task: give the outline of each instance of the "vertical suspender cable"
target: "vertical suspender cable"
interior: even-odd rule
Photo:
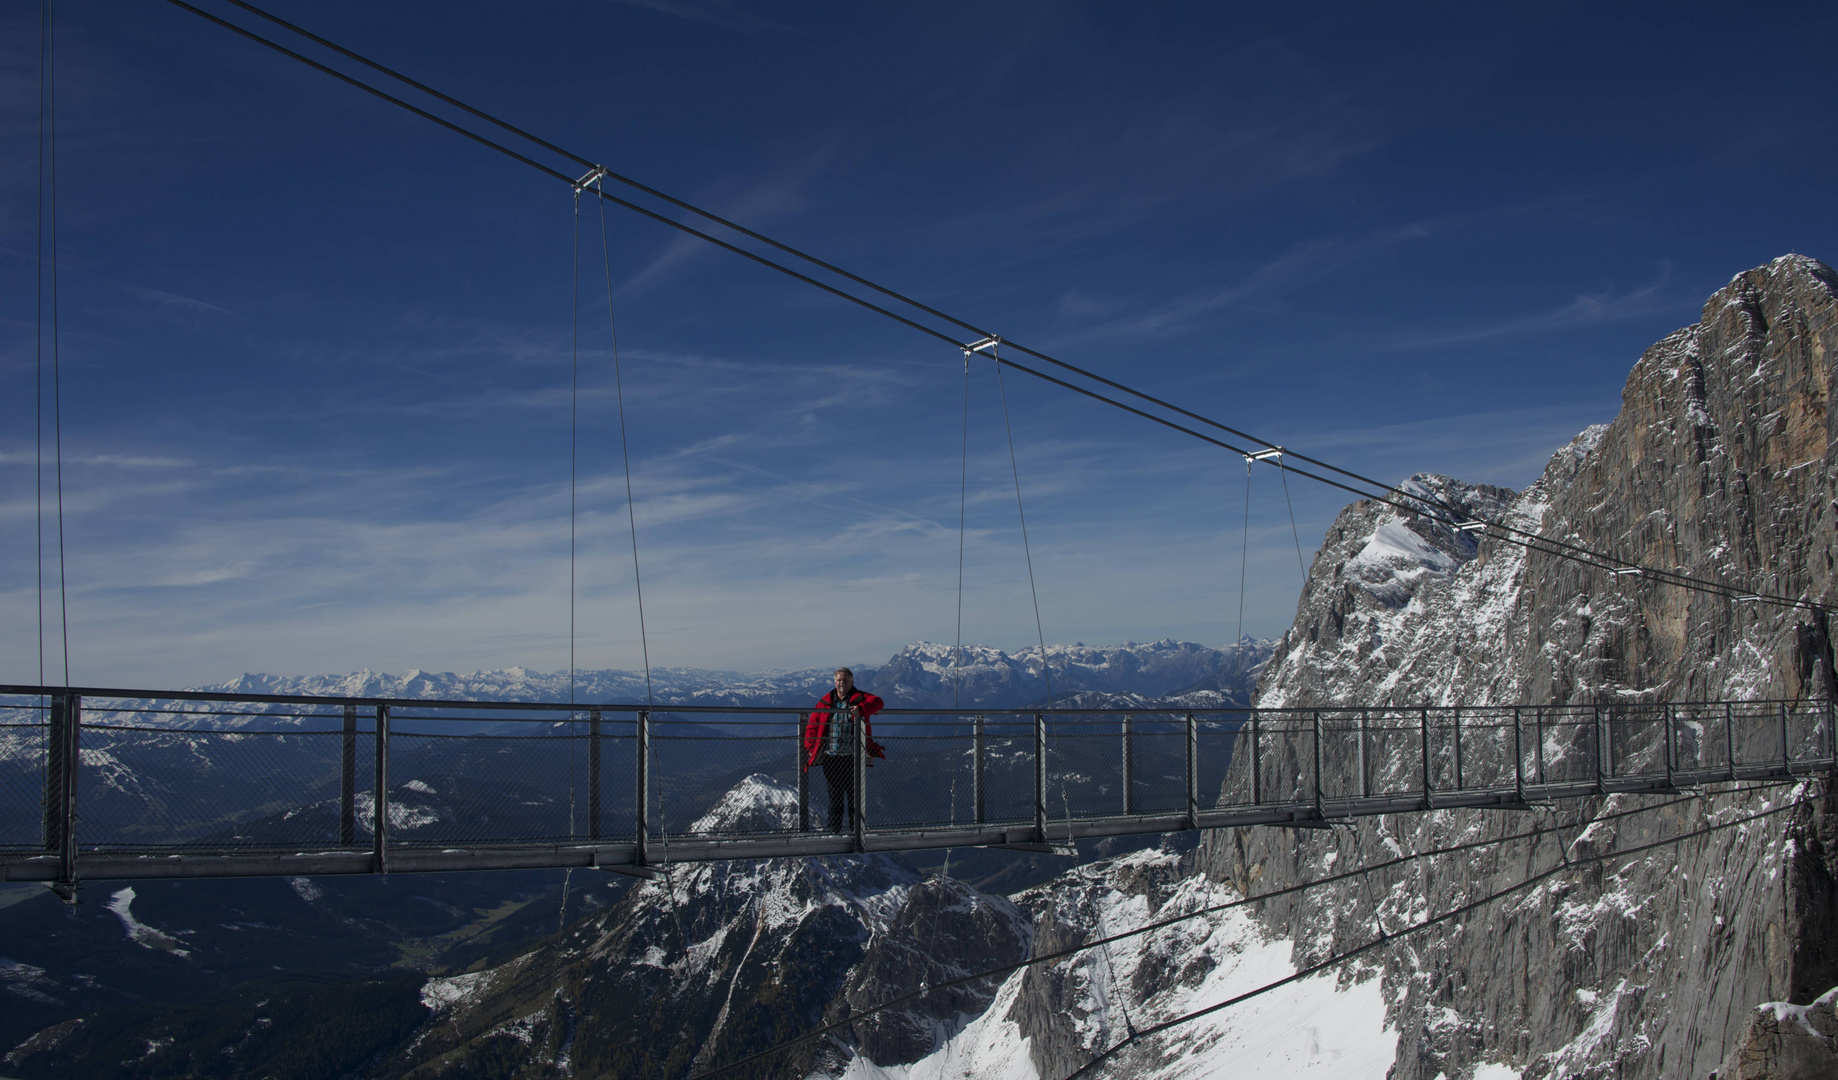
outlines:
[[[54,487],[59,587],[60,646],[64,686],[70,685],[67,580],[61,442],[61,367],[57,216],[53,0],[44,0],[41,10],[41,71],[39,128],[38,253],[37,311],[35,316],[37,365],[35,378],[36,498],[38,529],[38,616],[40,685],[44,680],[42,485],[42,407],[43,301],[46,261],[49,265]]]
[[[1292,535],[1298,560],[1298,567],[1301,573],[1303,586],[1306,586],[1307,574],[1299,544],[1299,533],[1293,511],[1293,507],[1286,481],[1287,468],[1280,456],[1278,460],[1279,474],[1282,478],[1286,504],[1292,527]]]
[[[1028,572],[1031,599],[1035,616],[1045,685],[1047,715],[1052,716],[1054,706],[1051,686],[1050,659],[1044,641],[1044,630],[1038,602],[1038,594],[1031,562],[1031,549],[1027,533],[1018,470],[1018,466],[1000,361],[995,366],[1017,499],[1017,510],[1024,547],[1024,557]],[[1068,844],[1073,843],[1069,797],[1063,773],[1061,780],[1062,800],[1065,808]],[[991,358],[995,361],[999,343],[991,346]]]
[[[48,161],[49,245],[50,278],[55,502],[57,525],[61,649],[64,686],[71,684],[70,668],[64,500],[62,478],[60,304],[59,292],[56,165],[54,32],[51,18],[52,2],[47,0],[45,24],[46,122]]]
[[[576,503],[578,459],[577,449],[578,439],[579,302],[580,282],[579,259],[579,193],[577,189],[572,200],[571,227],[571,354],[569,468],[570,506],[569,527],[568,650],[569,665],[568,702],[570,706],[567,733],[574,734],[576,688],[576,574],[577,528]],[[576,765],[572,746],[565,742],[569,773],[568,806],[568,834],[571,839],[576,835]],[[565,928],[567,909],[571,891],[572,866],[565,871],[558,921],[558,933]]]
[[[967,456],[970,391],[970,351],[964,350],[964,380],[960,478],[960,538],[957,583],[957,606],[955,639],[953,661],[953,713],[960,709],[962,628],[967,500]]]
[[[1049,714],[1053,708],[1049,660],[1044,642],[1044,631],[1039,608],[1026,525],[1011,424],[1006,399],[1000,362],[995,367],[1014,479],[1017,501],[1017,507],[1035,617],[1043,667],[1043,678],[1046,687],[1047,707]]]
[[[644,613],[629,452],[626,417],[623,404],[622,373],[617,343],[610,268],[610,244],[606,226],[605,199],[598,200],[603,247],[603,259],[606,281],[609,327],[612,343],[612,353],[625,485],[627,493],[628,521],[633,557],[635,593],[641,639],[641,655],[644,667],[647,707],[654,704]]]
[[[572,214],[571,305],[571,354],[569,466],[570,507],[569,524],[569,592],[568,609],[569,637],[569,735],[574,734],[575,710],[577,687],[577,534],[578,438],[579,307],[580,278],[579,265],[579,191],[574,194]],[[570,775],[569,798],[569,836],[575,835],[575,760],[571,749],[568,755]],[[565,881],[564,904],[568,889]]]
[[[1242,641],[1244,636],[1243,623],[1248,561],[1248,527],[1251,490],[1251,475],[1252,461],[1248,456],[1245,460],[1246,472],[1243,524],[1241,536],[1241,577],[1238,610],[1238,627],[1234,645]]]
[[[606,225],[605,202],[603,198],[598,200],[609,323],[624,478],[627,495],[628,523],[633,559],[635,595],[641,641],[641,656],[644,668],[647,710],[654,704],[642,594],[642,584],[636,528],[626,417],[623,404],[622,372],[618,349],[610,264],[610,241]],[[672,867],[668,853],[668,827],[661,793],[657,792],[659,825],[664,859],[663,868],[666,897],[682,947],[687,956],[689,944],[676,902]],[[656,741],[650,740],[650,753],[656,755]]]
[[[35,250],[35,358],[34,405],[35,463],[36,614],[38,653],[38,684],[45,684],[43,488],[43,363],[44,340],[45,216],[46,103],[49,61],[50,0],[43,0],[40,6],[41,24],[40,47],[40,92],[38,104],[37,175],[37,228]]]

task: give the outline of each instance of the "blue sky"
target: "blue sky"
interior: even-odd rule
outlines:
[[[1613,417],[1632,361],[1734,274],[1788,251],[1834,258],[1833,16],[1825,6],[1452,5],[758,4],[667,0],[371,4],[274,0],[271,10],[595,159],[1024,342],[1280,442],[1394,481],[1421,470],[1522,487],[1576,430]],[[59,0],[59,180],[65,504],[72,680],[92,684],[186,685],[240,673],[567,666],[571,193],[563,186],[167,5]],[[902,643],[954,635],[964,369],[951,348],[616,209],[608,220],[652,663],[743,668],[880,661]],[[1225,453],[1010,372],[1005,383],[1048,640],[1229,639],[1237,632],[1244,466]],[[0,678],[37,679],[33,456],[36,14],[12,4],[0,18],[0,510]],[[583,210],[576,659],[581,667],[637,667],[638,647],[596,212]],[[1014,649],[1035,636],[996,381],[986,362],[972,369],[964,638]],[[1244,630],[1266,636],[1287,627],[1301,580],[1281,485],[1260,469],[1252,494]],[[1346,497],[1291,480],[1305,556]],[[60,668],[51,606],[49,676]]]

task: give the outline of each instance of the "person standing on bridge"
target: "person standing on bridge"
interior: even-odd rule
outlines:
[[[852,820],[859,797],[855,783],[857,735],[856,724],[861,725],[861,737],[870,757],[885,757],[884,749],[873,740],[869,718],[884,707],[884,702],[877,696],[854,686],[852,670],[844,666],[834,672],[834,689],[824,695],[807,719],[804,731],[805,770],[820,764],[828,787],[829,803],[828,825],[831,832],[842,832],[846,822]]]

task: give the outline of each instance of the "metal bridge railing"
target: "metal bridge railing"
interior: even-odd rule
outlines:
[[[79,864],[121,874],[154,873],[150,859],[241,859],[242,873],[311,856],[322,873],[480,865],[596,865],[636,868],[668,860],[992,843],[1054,845],[1080,837],[1460,806],[1523,806],[1541,800],[1759,778],[1784,779],[1834,768],[1834,712],[1830,702],[1609,703],[1575,706],[1186,710],[987,710],[973,714],[887,709],[873,723],[885,760],[857,752],[844,772],[806,766],[803,710],[763,707],[589,705],[287,697],[0,686],[0,867],[9,876],[74,882]]]

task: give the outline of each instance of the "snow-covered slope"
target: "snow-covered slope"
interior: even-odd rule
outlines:
[[[703,864],[677,868],[661,880],[636,885],[618,902],[514,960],[485,970],[429,981],[422,995],[433,1014],[412,1041],[372,1073],[379,1076],[467,1075],[509,1059],[529,1074],[677,1077],[732,1060],[922,980],[938,981],[1026,954],[1030,929],[1015,905],[947,878],[926,879],[899,857],[868,856]],[[752,1075],[793,1075],[837,1066],[837,1055],[859,1052],[889,1063],[921,1057],[987,1005],[991,989],[972,985],[851,1026],[844,1043],[814,1042]],[[702,824],[727,831],[762,825],[790,825],[795,819],[795,792],[759,775],[745,778],[707,810]]]
[[[857,1056],[842,1075],[850,1080],[980,1080],[991,1077],[1061,1077],[1096,1054],[1126,1041],[1129,1034],[1295,974],[1289,941],[1273,936],[1243,908],[1202,915],[1008,976],[985,1012],[942,1047],[911,1065],[887,1067]],[[1106,1064],[1107,1074],[1152,1080],[1277,1080],[1291,1076],[1323,1080],[1362,1080],[1382,1076],[1393,1059],[1397,1037],[1386,1025],[1386,1003],[1372,969],[1303,979],[1252,999],[1239,1008],[1181,1028],[1171,1038],[1130,1049]],[[1057,880],[1014,897],[1035,918],[1037,955],[1120,934],[1241,899],[1235,888],[1195,874],[1192,858],[1167,850],[1146,850],[1076,868]]]

